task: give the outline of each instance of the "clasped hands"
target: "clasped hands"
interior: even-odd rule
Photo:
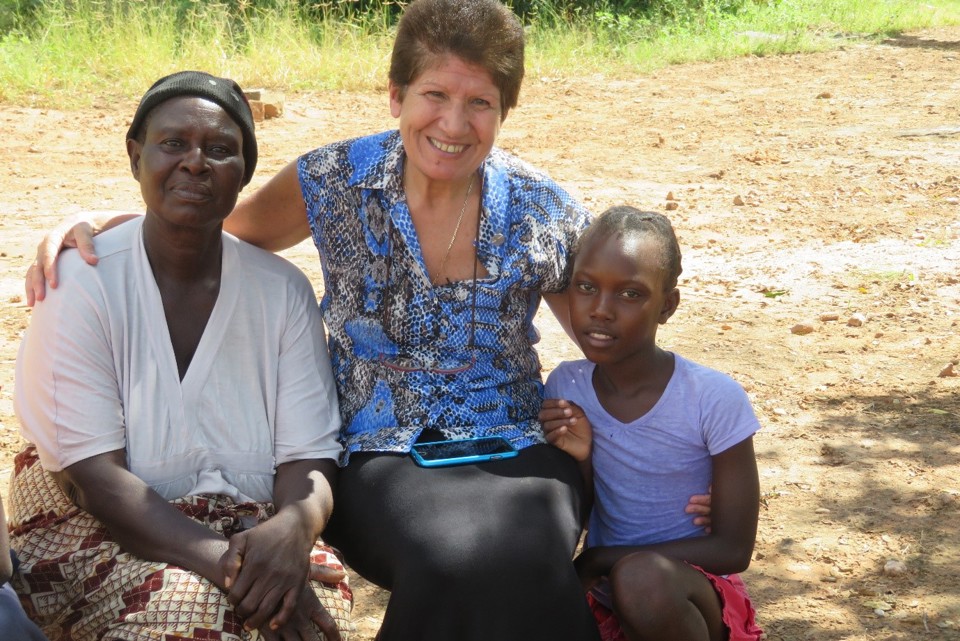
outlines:
[[[335,585],[344,578],[345,573],[326,566],[309,563],[310,554],[314,542],[304,535],[292,520],[278,515],[250,529],[231,536],[227,550],[218,562],[225,578],[224,585],[230,603],[244,620],[244,627],[248,630],[258,629],[266,641],[319,641],[313,623],[319,628],[327,641],[339,641],[341,638],[334,619],[323,607],[310,585],[309,579]]]

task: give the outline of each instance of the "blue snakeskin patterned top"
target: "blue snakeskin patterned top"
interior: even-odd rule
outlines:
[[[341,437],[345,445],[343,465],[355,451],[407,452],[425,428],[434,428],[450,439],[500,434],[520,448],[544,441],[537,417],[543,395],[539,359],[533,347],[540,337],[531,322],[544,292],[561,292],[569,277],[568,256],[574,242],[590,220],[587,210],[545,175],[495,147],[482,166],[482,212],[477,255],[489,276],[437,286],[431,284],[402,187],[403,149],[399,132],[393,131],[324,146],[298,158],[298,174],[313,238],[321,258],[325,289],[321,302],[343,421]]]

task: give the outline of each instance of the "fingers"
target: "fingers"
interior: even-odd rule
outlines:
[[[276,614],[270,620],[270,628],[275,630],[280,628],[288,622],[297,604],[299,594],[299,590],[289,590],[283,597],[280,607]]]
[[[548,399],[543,402],[538,418],[542,425],[545,433],[548,434],[562,427],[576,424],[577,419],[573,407],[568,401],[561,399]]]
[[[341,635],[332,616],[321,606],[311,611],[311,620],[322,632],[326,641],[341,641]]]
[[[552,429],[547,429],[546,423],[544,425],[544,435],[548,443],[555,446],[561,446],[565,437],[568,435],[569,431],[565,425],[561,425],[557,426]]]
[[[222,555],[219,562],[221,570],[224,574],[224,583],[227,590],[231,590],[235,583],[239,574],[242,564],[243,557],[246,549],[246,537],[239,535],[235,535],[229,539],[229,543],[227,551]],[[236,597],[242,599],[241,594]]]
[[[91,224],[87,222],[80,222],[73,226],[64,239],[64,246],[73,246],[77,248],[81,256],[88,265],[96,265],[98,261],[93,242],[94,230]]]
[[[28,269],[25,280],[25,290],[26,302],[29,307],[33,307],[38,301],[42,301],[45,296],[45,282],[42,276],[42,270],[39,265],[39,263],[35,261]]]
[[[44,299],[47,285],[51,288],[56,288],[58,284],[56,261],[61,250],[66,247],[77,247],[84,261],[93,266],[98,262],[93,243],[94,229],[90,223],[84,222],[75,223],[69,222],[57,226],[42,239],[38,245],[36,259],[28,270],[25,285],[27,304],[31,306]]]
[[[330,585],[336,585],[346,577],[346,572],[332,568],[326,565],[311,563],[309,571],[309,579]]]
[[[700,504],[694,503],[691,498],[691,502],[685,507],[685,512],[688,514],[709,515],[711,512],[711,508],[709,504]]]
[[[268,621],[272,621],[271,616],[276,611],[276,607],[285,596],[273,587],[262,594],[252,589],[240,603],[235,604],[235,609],[244,619],[244,628],[249,631],[263,627]],[[289,618],[292,607],[284,613],[283,621]],[[279,611],[276,618],[280,618]]]

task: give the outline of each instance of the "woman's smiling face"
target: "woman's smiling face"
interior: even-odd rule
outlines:
[[[439,56],[435,64],[428,67],[407,87],[390,86],[391,114],[399,120],[399,128],[407,158],[406,171],[420,174],[429,181],[461,181],[477,170],[492,148],[499,132],[501,121],[501,96],[489,73],[480,66],[467,63],[455,56],[449,55]]]

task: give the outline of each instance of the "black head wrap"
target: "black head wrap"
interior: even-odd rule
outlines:
[[[243,185],[248,184],[253,174],[257,163],[258,151],[254,128],[253,116],[247,99],[239,85],[233,80],[217,77],[201,71],[182,71],[164,77],[156,81],[144,95],[141,100],[126,136],[127,139],[138,139],[144,122],[150,111],[161,103],[172,98],[183,96],[197,96],[214,102],[226,111],[241,129],[243,140],[243,154],[245,165]]]

